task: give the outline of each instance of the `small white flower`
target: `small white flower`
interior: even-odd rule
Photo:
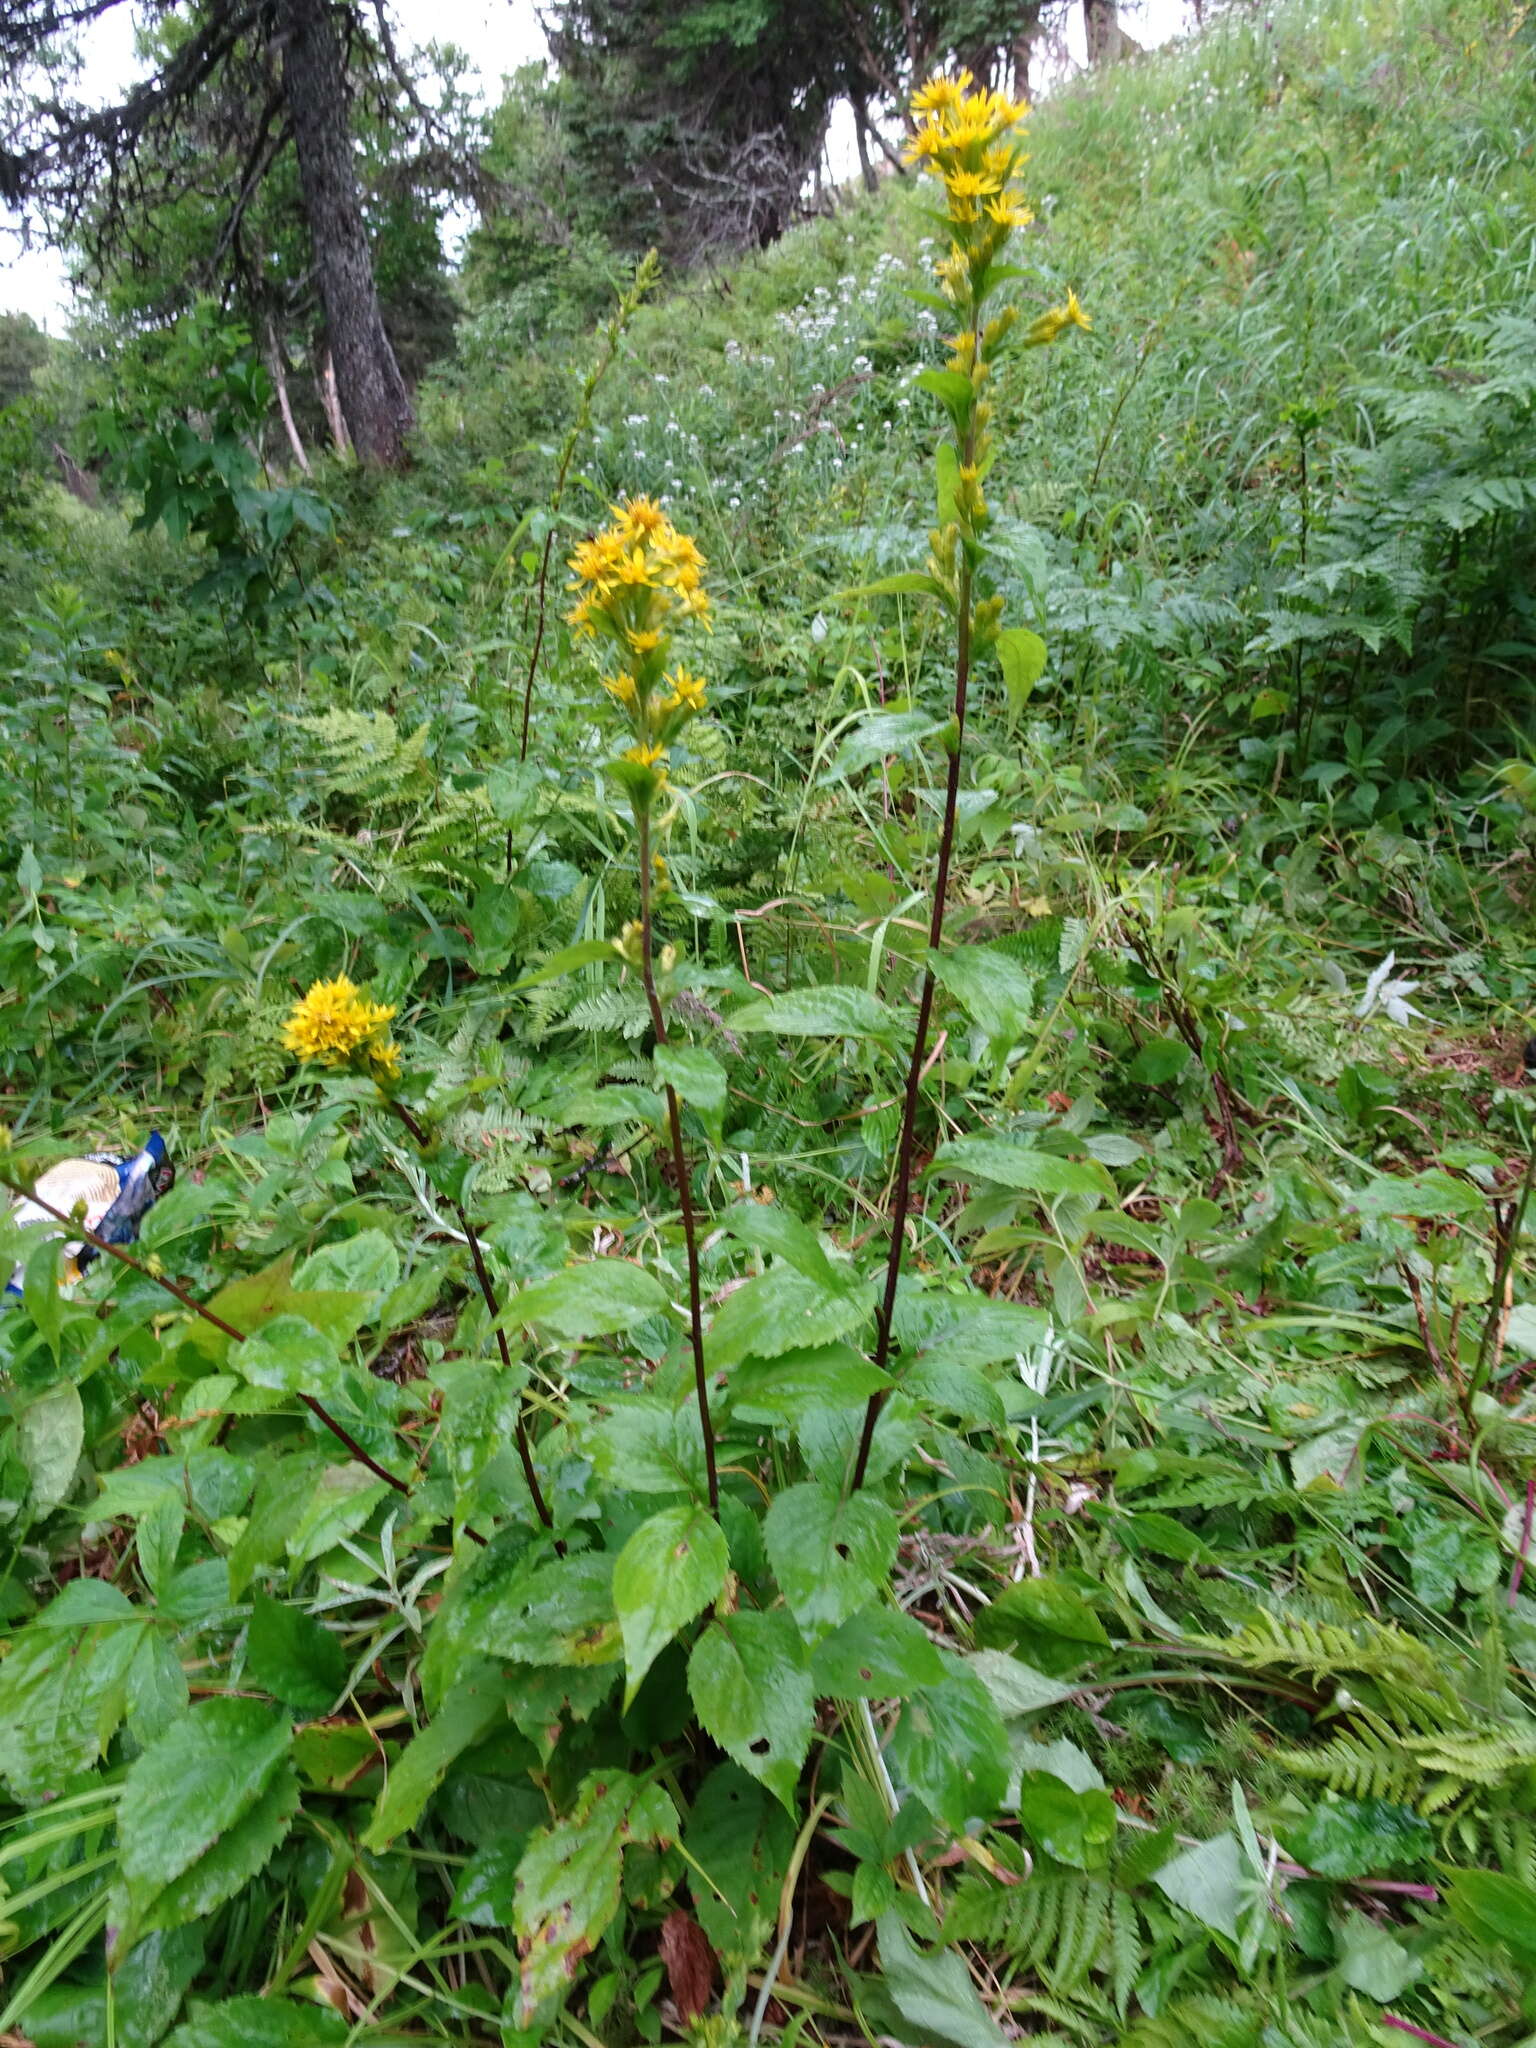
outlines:
[[[823,614],[818,612],[813,619],[810,629],[810,636],[814,644],[820,645],[826,640],[829,630],[828,622]]]
[[[1417,981],[1391,977],[1395,961],[1395,950],[1370,974],[1355,1014],[1362,1021],[1379,1011],[1395,1024],[1406,1027],[1414,1017],[1421,1017],[1426,1014],[1405,999],[1420,986]]]

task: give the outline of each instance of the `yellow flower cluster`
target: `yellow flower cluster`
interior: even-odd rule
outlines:
[[[331,981],[316,981],[295,1004],[283,1028],[283,1045],[299,1058],[333,1069],[350,1069],[392,1081],[399,1074],[399,1051],[386,1032],[396,1008],[367,1001],[348,977],[340,976]]]
[[[626,715],[634,739],[617,765],[637,810],[648,810],[651,800],[666,785],[666,750],[685,724],[706,709],[705,683],[682,666],[668,669],[672,633],[677,625],[690,619],[709,624],[709,600],[700,583],[706,564],[693,538],[679,531],[655,501],[643,497],[612,508],[613,522],[577,548],[569,563],[578,600],[569,616],[580,631],[609,640],[623,665],[604,679],[604,687]]]
[[[1013,182],[1026,159],[1020,132],[1029,112],[1027,104],[974,85],[971,72],[962,70],[956,77],[935,76],[913,96],[912,108],[919,122],[906,150],[907,160],[922,167],[944,183],[953,245],[939,268],[940,281],[957,301],[964,299],[963,281],[980,276],[1013,227],[1026,224],[1034,217]]]

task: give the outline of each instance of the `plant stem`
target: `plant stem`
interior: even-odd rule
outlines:
[[[689,1317],[697,1402],[705,1456],[710,1511],[718,1516],[719,1494],[714,1434],[711,1420],[704,1349],[696,1223],[693,1210],[688,1162],[683,1142],[678,1099],[671,1082],[665,1084],[670,1143],[685,1236],[689,1287]],[[665,1019],[654,977],[652,958],[652,869],[649,808],[637,808],[637,841],[642,937],[642,978],[657,1047],[667,1044]]]
[[[477,1233],[461,1201],[450,1195],[449,1200],[464,1232],[478,1285],[491,1319],[504,1369],[511,1375],[514,1367],[506,1334],[499,1322],[500,1310]],[[533,1461],[523,1405],[520,1398],[515,1425],[515,1439],[525,1478],[538,1519],[546,1529],[553,1529],[552,1517],[541,1489]],[[430,1148],[430,1135],[412,1111],[394,1097],[384,1096],[386,1105],[404,1125],[423,1152]]]
[[[1489,1313],[1484,1325],[1474,1368],[1466,1391],[1464,1403],[1471,1426],[1471,1403],[1486,1383],[1494,1337],[1503,1320],[1505,1297],[1536,1175],[1536,1141],[1528,1145],[1527,1165],[1505,1230],[1499,1235]]]
[[[959,582],[959,618],[954,711],[955,728],[948,763],[946,795],[928,939],[929,958],[925,966],[904,1096],[890,1242],[882,1301],[877,1312],[877,1339],[874,1363],[882,1371],[886,1368],[892,1343],[894,1308],[905,1248],[905,1229],[911,1201],[918,1106],[936,985],[932,958],[941,944],[956,825],[970,671],[972,566],[968,553],[963,558]],[[876,1427],[887,1389],[879,1389],[868,1402],[850,1490],[857,1492],[864,1484]],[[972,460],[974,432],[968,434],[964,461]]]
[[[199,1302],[176,1283],[156,1273],[117,1244],[110,1243],[35,1192],[0,1174],[0,1186],[39,1208],[92,1247],[155,1284],[184,1307],[237,1343],[244,1343],[247,1333],[240,1331]],[[374,1460],[314,1396],[300,1390],[299,1397],[315,1417],[344,1445],[351,1457],[399,1493],[409,1496],[410,1486]]]

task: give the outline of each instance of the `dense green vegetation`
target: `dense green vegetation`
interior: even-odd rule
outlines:
[[[956,662],[952,609],[919,586],[935,523],[964,525],[946,406],[929,200],[894,178],[724,272],[665,279],[589,337],[603,238],[593,215],[541,267],[506,223],[478,242],[456,350],[418,385],[412,467],[290,474],[260,343],[213,310],[49,364],[0,420],[0,771],[13,882],[0,944],[0,1071],[13,1186],[60,1157],[165,1136],[180,1170],[130,1255],[60,1291],[58,1241],[6,1225],[0,1258],[23,1276],[0,1321],[0,2033],[45,2048],[786,2041],[1310,2048],[1420,2041],[1513,2048],[1536,2035],[1536,1439],[1528,1101],[1536,626],[1536,51],[1525,16],[1482,0],[1332,1],[1221,17],[1195,42],[1062,90],[1035,117],[1013,294],[1026,323],[1076,289],[1094,332],[998,357],[982,566],[1020,637],[976,666],[941,949],[927,958]],[[571,634],[565,561],[620,501],[653,493],[704,553],[713,631],[674,622],[708,709],[673,729],[670,787],[641,803],[663,867],[636,866],[637,776],[590,643]],[[400,1065],[299,1063],[283,1028],[306,989],[344,975],[382,1007]],[[876,1335],[919,986],[932,963],[938,994],[917,1097],[914,1195],[888,1356]],[[690,1345],[688,1216],[697,1250],[718,1517]],[[96,506],[48,481],[55,432],[103,466]],[[502,121],[506,160],[563,163],[560,133]]]

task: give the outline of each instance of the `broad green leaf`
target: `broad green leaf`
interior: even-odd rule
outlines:
[[[704,1048],[673,1040],[655,1049],[654,1061],[657,1083],[670,1085],[680,1097],[707,1112],[723,1110],[726,1101],[727,1081],[726,1070],[714,1056]]]
[[[281,1314],[271,1319],[241,1345],[231,1347],[230,1362],[240,1376],[253,1385],[288,1393],[322,1394],[336,1375],[338,1360],[336,1344],[301,1315]]]
[[[299,1606],[280,1601],[259,1590],[255,1593],[246,1649],[248,1674],[257,1685],[300,1713],[323,1714],[332,1710],[347,1676],[348,1661],[340,1640]]]
[[[957,1835],[967,1833],[977,1821],[996,1812],[1006,1792],[1008,1773],[1008,1747],[1005,1727],[986,1687],[962,1662],[950,1657],[940,1683],[918,1689],[903,1705],[890,1746],[893,1774],[921,1798],[931,1812]]]
[[[357,1533],[383,1499],[392,1496],[393,1490],[356,1463],[323,1467],[286,1538],[287,1554],[297,1563],[306,1563],[323,1554],[344,1537]]]
[[[691,1387],[685,1401],[674,1408],[651,1394],[639,1399],[615,1401],[609,1413],[594,1423],[590,1437],[591,1454],[600,1477],[613,1489],[639,1493],[681,1493],[704,1497],[708,1478],[697,1406]]]
[[[780,1891],[795,1832],[792,1818],[733,1763],[723,1763],[705,1779],[691,1805],[683,1844],[693,1861],[687,1873],[697,1919],[728,1971],[743,1970],[759,1957],[777,1919]]]
[[[1034,1011],[1041,978],[999,947],[981,944],[958,946],[948,951],[927,955],[937,979],[991,1039],[1016,1044],[1022,1039]]]
[[[961,371],[948,369],[929,369],[920,373],[914,381],[918,387],[940,398],[958,431],[963,431],[974,401],[975,393],[970,376]]]
[[[19,1800],[38,1801],[100,1761],[127,1708],[127,1675],[144,1627],[123,1595],[97,1581],[80,1581],[67,1586],[38,1620],[17,1634],[0,1665],[0,1775]]]
[[[734,1204],[716,1219],[719,1226],[741,1242],[779,1257],[816,1284],[831,1289],[846,1285],[852,1276],[845,1268],[835,1267],[812,1227],[777,1204],[746,1201]]]
[[[1186,1070],[1192,1056],[1189,1046],[1181,1039],[1160,1036],[1143,1044],[1125,1069],[1125,1078],[1132,1084],[1151,1087],[1163,1085],[1179,1077]]]
[[[1116,1808],[1107,1791],[1099,1789],[1076,1790],[1051,1773],[1025,1770],[1019,1786],[1017,1809],[1021,1825],[1038,1846],[1057,1861],[1082,1870],[1101,1868],[1108,1860],[1116,1829]]]
[[[1451,1869],[1445,1903],[1456,1922],[1481,1940],[1500,1942],[1527,1969],[1536,1970],[1536,1887],[1499,1872],[1474,1869]]]
[[[518,1291],[507,1303],[501,1320],[506,1324],[536,1324],[568,1342],[620,1332],[668,1309],[667,1290],[651,1273],[627,1260],[609,1257],[573,1266]]]
[[[367,1229],[350,1238],[321,1247],[304,1261],[295,1274],[295,1287],[302,1290],[358,1292],[375,1299],[391,1292],[400,1279],[400,1257],[394,1245],[381,1230]]]
[[[1114,1199],[1115,1187],[1106,1170],[1096,1162],[1078,1162],[1004,1139],[978,1137],[953,1140],[940,1147],[932,1170],[946,1178],[989,1181],[1020,1192],[1056,1197],[1067,1195],[1090,1195]]]
[[[261,1872],[289,1832],[300,1803],[300,1784],[292,1765],[285,1759],[248,1808],[185,1870],[155,1891],[143,1909],[138,1925],[147,1930],[166,1930],[199,1922],[236,1895]]]
[[[557,952],[509,986],[513,993],[558,979],[581,968],[601,962],[613,963],[618,958],[609,940],[589,940],[578,942]]]
[[[998,1650],[982,1649],[966,1657],[967,1666],[982,1680],[1004,1720],[1012,1720],[1056,1704],[1072,1695],[1072,1688],[1058,1683],[1017,1658]]]
[[[432,1658],[441,1657],[449,1642],[471,1659],[487,1656],[510,1659],[526,1664],[583,1666],[616,1663],[622,1650],[612,1588],[614,1559],[606,1552],[588,1552],[552,1558],[536,1553],[510,1562],[496,1557],[487,1568],[489,1574],[446,1605],[434,1631]]]
[[[1340,1979],[1352,1989],[1381,2003],[1398,1999],[1423,1973],[1424,1964],[1394,1936],[1390,1929],[1356,1911],[1347,1915],[1338,1934]]]
[[[677,1837],[677,1814],[667,1794],[621,1771],[594,1772],[581,1782],[571,1814],[535,1836],[521,1858],[516,1885],[514,1922],[521,1964],[516,2024],[527,2028],[542,2002],[570,1990],[577,1962],[591,1950],[619,1908],[623,1846],[630,1843],[665,1843]]]
[[[693,1646],[688,1668],[689,1691],[703,1728],[745,1771],[762,1782],[793,1813],[795,1790],[813,1732],[815,1701],[804,1646],[791,1618],[782,1610],[756,1611],[744,1609],[711,1623]]]
[[[896,1019],[880,1000],[856,985],[830,984],[791,990],[752,1002],[735,1012],[729,1020],[732,1030],[749,1033],[764,1032],[783,1037],[889,1037],[896,1030]]]
[[[702,1507],[681,1504],[661,1510],[637,1528],[614,1561],[612,1587],[614,1604],[622,1630],[626,1668],[626,1710],[659,1651],[723,1589],[729,1561],[727,1543],[719,1524]]]
[[[378,1853],[418,1822],[427,1803],[458,1756],[506,1715],[506,1688],[499,1674],[485,1665],[478,1676],[457,1686],[423,1730],[418,1731],[390,1767],[388,1778],[362,1840],[364,1847]]]
[[[223,2001],[214,2006],[198,2003],[193,2017],[179,2025],[163,2044],[163,2048],[341,2048],[349,2036],[349,2024],[335,2012],[312,2001],[299,2002],[281,1997],[251,1995]]]
[[[1450,1222],[1482,1219],[1486,1212],[1486,1197],[1476,1185],[1439,1168],[1431,1168],[1414,1176],[1377,1176],[1362,1189],[1342,1195],[1345,1207],[1369,1219],[1388,1217]]]
[[[1044,672],[1047,655],[1046,643],[1035,632],[1023,627],[1004,628],[999,634],[996,647],[1010,708],[1016,711],[1022,709]]]
[[[343,1291],[296,1290],[292,1281],[292,1252],[258,1274],[241,1277],[218,1290],[207,1306],[225,1322],[249,1337],[278,1316],[298,1316],[330,1340],[333,1352],[352,1338],[371,1306],[367,1296]],[[232,1364],[232,1339],[200,1317],[188,1324],[185,1340],[213,1361]]]
[[[938,718],[921,710],[871,712],[859,719],[842,740],[828,772],[832,778],[847,778],[888,757],[913,754],[948,726],[949,716]]]
[[[40,1518],[55,1510],[67,1496],[84,1446],[84,1414],[78,1390],[71,1382],[61,1382],[27,1405],[16,1418],[17,1448],[28,1475],[33,1513]]]
[[[789,1352],[821,1347],[863,1325],[872,1310],[869,1284],[850,1275],[848,1282],[830,1288],[781,1265],[747,1282],[729,1296],[716,1315],[706,1340],[710,1368],[727,1369],[745,1358],[772,1359]]]
[[[1153,1873],[1153,1880],[1171,1901],[1193,1915],[1202,1924],[1236,1941],[1239,1914],[1243,1901],[1243,1856],[1235,1833],[1227,1830],[1181,1853]]]
[[[748,1359],[734,1369],[729,1385],[735,1415],[750,1410],[797,1419],[818,1408],[860,1407],[874,1393],[891,1387],[890,1376],[873,1366],[847,1343],[834,1343],[785,1353],[771,1360]]]
[[[877,1922],[881,1967],[886,1987],[903,2018],[917,2030],[917,2039],[953,2044],[953,2048],[1004,2048],[1007,2038],[984,2004],[957,1948],[943,1948],[924,1953],[913,1944],[896,1911],[882,1913]]]
[[[894,1512],[883,1502],[862,1491],[844,1500],[828,1486],[806,1481],[777,1494],[765,1518],[764,1536],[770,1563],[789,1608],[808,1640],[828,1632],[867,1605],[883,1588],[897,1549],[899,1529]]]
[[[817,1695],[834,1698],[901,1698],[917,1689],[941,1683],[946,1672],[940,1653],[918,1621],[898,1608],[877,1605],[854,1614],[816,1644],[811,1659],[812,1676]]]
[[[134,1761],[127,1772],[119,1814],[119,1857],[130,1903],[141,1913],[153,1905],[156,1895],[207,1851],[253,1807],[285,1761],[292,1735],[286,1716],[256,1701],[226,1696],[201,1702]]]

